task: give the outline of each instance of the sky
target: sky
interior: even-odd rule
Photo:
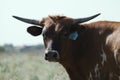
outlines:
[[[81,18],[91,16],[98,13],[100,13],[102,14],[98,17],[88,22],[92,22],[100,20],[101,20],[120,21],[120,0],[0,0],[0,45],[8,44],[19,45],[30,45],[43,44],[43,41],[42,36],[40,36],[34,37],[27,33],[26,31],[27,27],[32,26],[29,24],[27,24],[17,20],[12,17],[14,15],[27,18],[34,19],[40,19],[40,21],[43,17],[47,17],[49,15],[62,15],[74,18]]]

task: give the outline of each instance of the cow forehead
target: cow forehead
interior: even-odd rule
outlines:
[[[43,18],[41,22],[44,23],[44,27],[52,27],[53,24],[55,26],[58,27],[62,25],[67,25],[68,26],[72,24],[73,20],[74,19],[63,16],[48,16],[50,17]]]
[[[72,24],[73,20],[74,19],[63,16],[52,16],[44,18],[43,18],[41,22],[44,24],[43,28],[44,26],[43,33],[50,32],[50,33],[57,32],[61,31],[62,29],[69,28]]]
[[[58,33],[65,28],[62,28],[65,26],[53,25],[52,25],[48,27],[44,27],[42,33],[43,34],[48,34],[48,35],[52,34],[55,35],[53,34]]]

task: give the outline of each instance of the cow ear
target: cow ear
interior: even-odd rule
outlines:
[[[37,36],[41,34],[42,32],[42,30],[43,28],[35,26],[31,26],[27,28],[27,32],[34,36]]]

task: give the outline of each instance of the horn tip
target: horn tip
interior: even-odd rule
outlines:
[[[97,13],[99,14],[95,14],[99,16],[100,14],[101,16],[101,13]]]
[[[13,15],[13,16],[11,17],[16,18],[18,17]]]
[[[13,15],[12,17],[17,17]]]

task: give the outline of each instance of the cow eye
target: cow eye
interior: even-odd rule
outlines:
[[[69,34],[66,32],[64,32],[63,35],[66,36]]]
[[[62,35],[60,36],[67,37],[68,36],[68,32],[62,32]]]

